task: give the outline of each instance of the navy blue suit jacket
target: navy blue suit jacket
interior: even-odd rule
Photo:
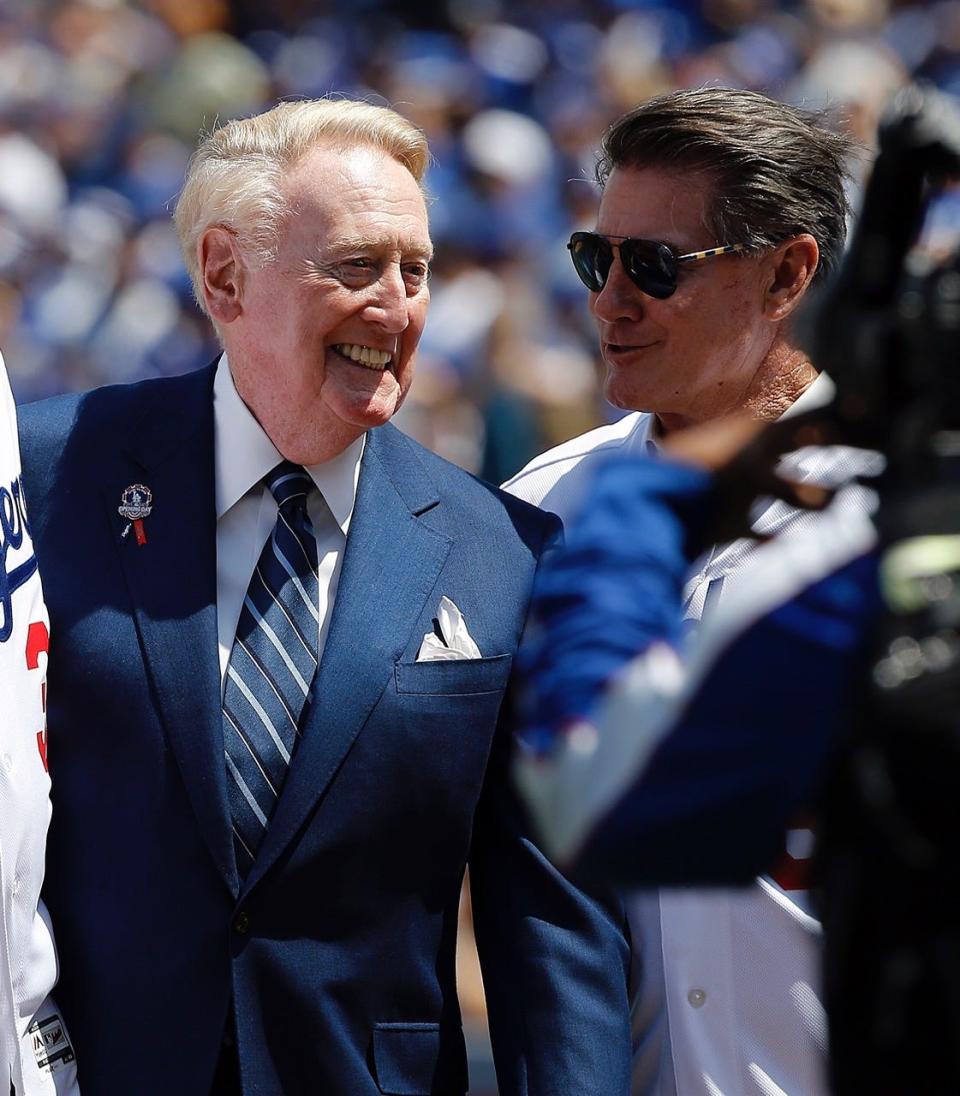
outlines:
[[[507,741],[499,713],[538,558],[557,531],[552,518],[483,484],[424,450],[389,425],[369,432],[333,616],[308,722],[255,866],[241,885],[235,867],[225,788],[217,637],[212,371],[110,388],[24,407],[21,418],[24,479],[52,625],[48,719],[54,802],[46,896],[57,926],[62,972],[58,997],[76,1043],[85,1096],[208,1096],[231,999],[244,1094],[463,1093],[467,1083],[454,969],[458,897],[465,864],[470,861],[476,923],[501,1093],[566,1095],[628,1091],[627,947],[616,911],[573,890],[528,840],[506,778]],[[417,664],[416,653],[444,594],[460,607],[484,658]],[[141,546],[118,512],[122,491],[135,482],[149,486],[155,501]]]

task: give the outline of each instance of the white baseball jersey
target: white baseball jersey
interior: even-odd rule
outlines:
[[[51,814],[45,712],[46,672],[49,626],[23,495],[15,410],[3,361],[0,357],[0,1093],[35,1096],[77,1092],[75,1061],[69,1039],[49,995],[57,978],[57,960],[48,916],[39,896],[43,878],[45,841]]]
[[[820,997],[820,927],[808,908],[804,869],[813,836],[800,823],[788,840],[788,855],[775,875],[746,888],[662,890],[636,895],[628,905],[634,941],[634,1096],[818,1096],[825,1094],[826,1020]],[[544,453],[503,485],[506,490],[570,521],[583,507],[593,474],[604,458],[616,455],[657,453],[651,414],[632,413],[610,426],[600,428]],[[753,542],[743,540],[715,549],[695,564],[684,590],[686,619],[696,622],[741,584],[750,581]],[[841,447],[792,453],[784,470],[795,479],[832,483],[871,469],[877,456]],[[819,519],[774,500],[754,511],[754,529],[771,535]],[[822,374],[789,410],[794,414],[825,401],[833,391],[831,381]],[[837,504],[865,509],[869,492],[855,490]]]

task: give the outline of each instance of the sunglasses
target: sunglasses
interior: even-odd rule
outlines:
[[[634,284],[644,293],[657,299],[668,299],[677,289],[679,263],[700,261],[716,256],[746,251],[746,246],[742,244],[719,245],[705,250],[678,255],[674,249],[665,243],[651,240],[614,236],[606,236],[590,232],[575,232],[567,245],[576,271],[583,284],[592,292],[600,292],[605,285],[613,261],[614,249],[618,252],[625,272]]]

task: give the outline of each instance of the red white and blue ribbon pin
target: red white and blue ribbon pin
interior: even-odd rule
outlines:
[[[118,512],[123,517],[129,520],[121,536],[126,537],[132,526],[138,545],[144,545],[147,541],[143,520],[151,514],[153,498],[151,490],[143,484],[132,484],[123,491],[121,502]]]

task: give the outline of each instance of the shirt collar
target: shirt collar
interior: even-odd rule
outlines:
[[[643,413],[630,441],[631,450],[644,456],[655,457],[659,455],[662,442],[660,435],[659,421],[654,413]]]
[[[225,352],[218,363],[213,390],[214,406],[216,512],[218,520],[265,477],[283,458],[238,394]],[[355,502],[365,435],[330,460],[306,468],[342,531],[347,533]]]
[[[835,392],[835,384],[826,373],[821,372],[786,410],[780,417],[788,418],[826,404],[831,400]]]

